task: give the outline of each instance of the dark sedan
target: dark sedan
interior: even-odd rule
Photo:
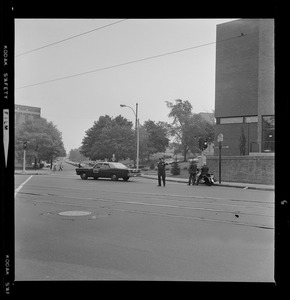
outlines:
[[[121,163],[115,162],[98,162],[91,168],[77,168],[76,170],[76,174],[79,175],[84,180],[90,177],[95,178],[93,179],[104,178],[111,178],[111,180],[115,181],[121,178],[125,181],[127,181],[131,177],[139,176],[141,175],[139,170],[134,169],[130,169]]]

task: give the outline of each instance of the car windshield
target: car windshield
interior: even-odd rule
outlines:
[[[127,167],[121,163],[110,163],[111,168],[126,169],[127,169]]]

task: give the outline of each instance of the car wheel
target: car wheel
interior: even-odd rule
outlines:
[[[82,180],[86,180],[88,177],[86,173],[82,173],[80,176]]]
[[[112,182],[113,181],[117,181],[118,179],[117,175],[116,174],[112,174],[111,177]]]
[[[129,179],[129,177],[124,177],[123,179],[124,181],[128,181]]]

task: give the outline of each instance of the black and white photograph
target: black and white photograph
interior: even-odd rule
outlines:
[[[13,154],[14,175],[14,282],[97,281],[124,282],[218,282],[275,283],[275,18],[114,18],[91,18],[15,18],[14,24],[14,64],[14,73],[9,79],[14,88],[14,110],[3,107],[3,169]],[[289,208],[285,199],[279,206]],[[8,127],[14,133],[9,139]]]

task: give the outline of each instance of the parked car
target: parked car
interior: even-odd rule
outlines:
[[[80,168],[76,168],[76,174],[78,175],[84,180],[90,177],[95,178],[93,179],[104,178],[111,178],[111,180],[115,181],[121,178],[125,181],[128,181],[130,177],[134,177],[139,176],[141,175],[140,170],[127,168],[124,164],[117,162],[97,162],[93,167],[83,168],[85,167]]]
[[[45,168],[50,168],[51,165],[49,165],[51,164],[43,161],[40,163],[43,164],[44,169]]]

